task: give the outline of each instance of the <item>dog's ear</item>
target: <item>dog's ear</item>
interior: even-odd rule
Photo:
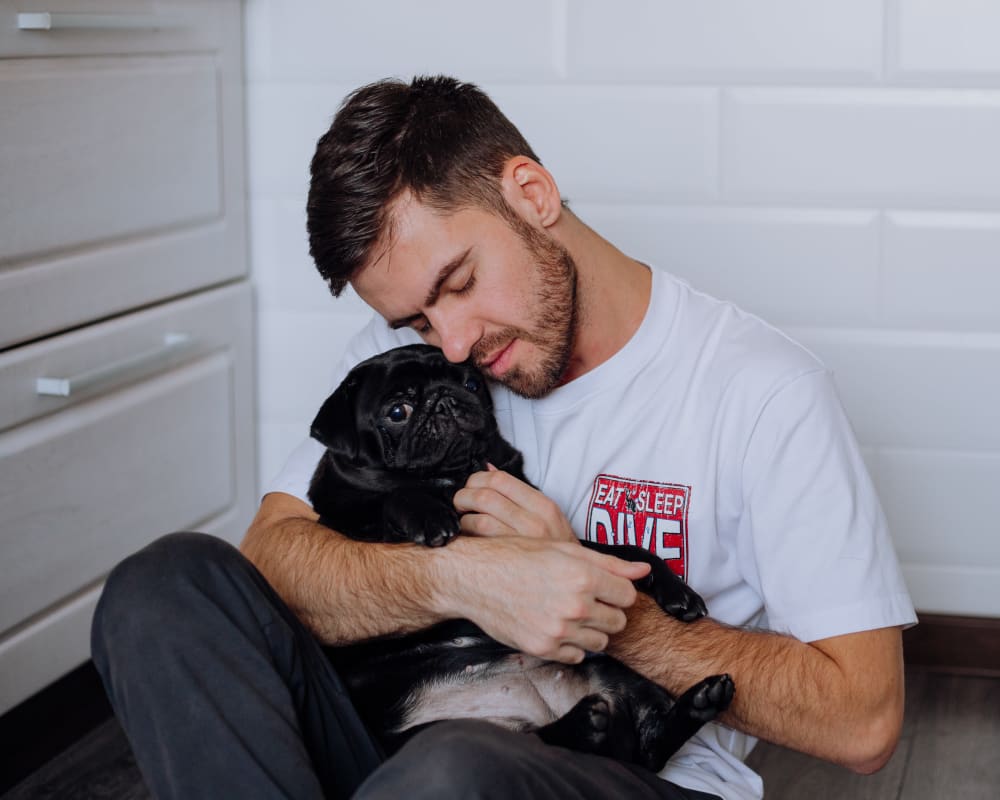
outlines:
[[[349,375],[322,405],[311,426],[310,436],[336,453],[353,459],[357,454],[360,445],[355,416],[355,395],[357,387],[357,377]]]

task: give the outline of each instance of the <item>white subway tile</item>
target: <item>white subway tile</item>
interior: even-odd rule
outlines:
[[[896,58],[895,70],[902,74],[910,73],[916,76],[936,73],[953,76],[990,76],[996,79],[1000,78],[1000,4],[994,0],[895,0],[898,29],[894,31]]]
[[[304,198],[308,189],[310,163],[318,140],[329,128],[335,113],[346,96],[355,87],[345,84],[301,84],[260,83],[247,86],[247,139],[248,185],[252,193],[267,192],[298,193]]]
[[[244,33],[243,38],[246,81],[250,83],[267,79],[271,72],[271,45],[270,28],[271,0],[244,0]]]
[[[568,73],[570,78],[597,81],[716,80],[726,83],[756,81],[823,81],[837,80],[872,81],[879,76],[882,65],[882,4],[866,0],[842,0],[836,3],[804,3],[799,0],[756,0],[752,3],[723,0],[621,0],[612,4],[603,0],[575,0],[568,5]]]
[[[563,194],[573,200],[644,202],[683,198],[694,201],[715,195],[717,182],[717,91],[709,89],[645,87],[561,86],[497,87],[490,92],[496,102],[522,132],[545,165],[553,172]]]
[[[269,423],[310,422],[323,401],[333,388],[332,377],[349,340],[370,318],[364,314],[287,312],[272,311],[258,313],[258,407],[261,420]]]
[[[501,6],[452,0],[336,3],[313,0],[284,0],[271,4],[268,14],[272,76],[286,79],[347,81],[361,83],[392,76],[408,78],[416,74],[448,73],[465,80],[549,80],[557,75],[551,49],[557,16],[552,13],[551,0],[508,0]]]
[[[305,227],[305,197],[301,195],[289,195],[260,192],[252,196],[248,211],[250,245],[252,256],[252,273],[257,292],[257,308],[264,310],[290,310],[303,307],[319,311],[321,293],[329,295],[310,258]]]
[[[870,326],[877,317],[879,245],[877,213],[870,211],[820,211],[787,209],[711,208],[589,205],[575,207],[581,217],[628,254],[668,270],[709,294],[729,300],[777,325],[833,325]]]
[[[932,565],[901,563],[903,575],[915,607],[918,611],[928,613],[1000,617],[1000,569],[949,565],[945,558],[941,563]]]
[[[963,452],[898,449],[888,448],[879,451],[879,494],[893,533],[895,545],[901,560],[912,563],[1000,568],[1000,491],[1000,452]]]
[[[330,313],[368,314],[368,308],[349,286],[340,297],[334,298],[318,271],[309,253],[306,226],[305,198],[297,195],[259,193],[251,204],[250,227],[254,282],[257,290],[258,308],[269,311],[298,311]]]
[[[985,214],[954,212],[893,212],[886,216],[883,279],[885,312],[888,323],[904,327],[1000,330],[1000,214]]]
[[[792,328],[788,333],[819,356],[834,372],[839,391],[862,444],[911,448],[983,451],[1000,450],[1000,335],[976,333],[926,333],[911,331],[848,330]]]
[[[1000,92],[979,90],[737,89],[726,92],[723,110],[723,178],[726,195],[736,199],[782,199],[788,202],[836,202],[867,205],[894,204],[906,207],[1000,206],[1000,160],[996,156],[1000,133]]]

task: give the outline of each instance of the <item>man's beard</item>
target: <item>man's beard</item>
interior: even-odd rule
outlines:
[[[472,348],[471,355],[474,362],[481,365],[485,359],[516,339],[534,345],[541,355],[536,363],[513,366],[497,380],[518,395],[530,399],[544,397],[560,384],[566,372],[575,342],[578,322],[577,267],[570,253],[563,247],[515,216],[509,223],[522,240],[537,264],[537,282],[531,312],[537,321],[531,331],[512,326],[484,337]]]

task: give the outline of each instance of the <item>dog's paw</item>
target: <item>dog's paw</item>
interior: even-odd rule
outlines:
[[[439,547],[445,545],[458,535],[460,528],[458,513],[445,498],[418,492],[399,492],[387,500],[383,508],[383,525],[387,535],[387,541],[401,541],[433,547]]]
[[[422,530],[418,531],[412,540],[417,544],[422,544],[429,547],[440,547],[447,544],[459,534],[459,526],[457,520],[445,520],[438,524],[425,524]]]
[[[677,702],[678,707],[692,719],[703,723],[711,721],[728,708],[733,698],[735,691],[735,684],[727,673],[708,677],[692,687],[679,698]]]
[[[583,698],[571,709],[563,719],[563,723],[574,728],[579,739],[574,745],[574,749],[597,754],[604,754],[608,748],[612,721],[609,701],[596,693]]]
[[[614,722],[613,711],[610,702],[600,695],[593,694],[584,697],[563,716],[546,726],[535,731],[542,740],[548,744],[568,748],[576,751],[598,755],[613,756],[620,739],[628,737],[628,731],[612,730]]]
[[[702,598],[692,589],[678,578],[676,581],[654,583],[652,593],[659,606],[667,613],[673,617],[685,622],[690,622],[703,617],[707,615],[707,608]]]
[[[582,710],[585,714],[587,729],[589,735],[594,742],[603,741],[610,729],[611,711],[607,700],[599,696],[592,696],[585,699]]]

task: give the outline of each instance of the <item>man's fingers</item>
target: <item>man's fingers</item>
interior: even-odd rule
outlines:
[[[630,578],[606,573],[600,575],[593,596],[596,600],[617,608],[629,608],[635,601],[637,592]]]
[[[652,568],[648,563],[641,561],[629,561],[590,549],[583,548],[582,551],[591,562],[612,574],[631,580],[637,580],[647,575]]]
[[[568,664],[577,664],[583,661],[585,655],[585,651],[579,647],[567,644],[560,646],[556,653],[549,659]]]
[[[583,627],[602,632],[606,634],[617,633],[623,630],[627,623],[627,616],[620,608],[597,602],[589,617],[580,623]]]
[[[582,627],[573,635],[572,640],[564,641],[559,647],[554,660],[570,663],[578,663],[583,660],[586,652],[603,652],[607,647],[609,640],[608,634],[590,628]]]
[[[565,518],[551,500],[507,473],[498,472],[490,473],[481,472],[473,475],[464,487],[455,494],[453,503],[460,514],[476,513],[492,516],[513,533],[532,538],[568,541],[577,539]],[[506,493],[503,486],[488,480],[494,476],[502,476],[504,480],[499,483],[515,487],[513,491]]]
[[[465,487],[469,489],[490,489],[507,499],[515,506],[528,509],[539,509],[554,510],[555,506],[545,495],[533,487],[508,473],[494,468],[490,470],[475,473],[468,478]]]
[[[523,514],[520,508],[506,496],[489,487],[466,486],[455,494],[453,502],[456,509],[459,513],[475,512],[489,514],[504,519],[513,519]]]
[[[465,513],[460,518],[460,530],[464,533],[477,536],[490,537],[515,535],[516,531],[503,523],[495,517],[485,514]]]

